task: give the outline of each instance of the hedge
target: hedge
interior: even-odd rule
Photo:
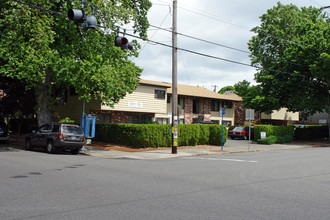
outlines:
[[[292,140],[292,136],[288,135],[282,136],[277,136],[271,135],[266,138],[264,139],[258,139],[257,142],[259,144],[265,144],[270,145],[275,143],[279,144],[290,143]]]
[[[327,138],[329,134],[328,132],[329,130],[328,126],[314,125],[307,125],[306,127],[302,128],[296,128],[295,133],[295,139],[298,140],[309,140],[318,139]]]
[[[257,140],[261,138],[260,135],[261,132],[266,132],[266,137],[273,135],[274,136],[285,136],[287,135],[293,137],[294,135],[294,126],[292,125],[286,126],[282,126],[264,125],[256,125],[254,128],[254,136],[255,140]]]
[[[153,124],[96,124],[95,141],[132,146],[138,148],[172,147],[170,131],[171,127],[169,124],[165,125]],[[188,124],[178,124],[178,146],[187,146],[204,145],[208,144],[213,145],[221,145],[221,125]],[[223,130],[224,134],[223,143],[225,143],[227,139],[227,130],[225,126]]]

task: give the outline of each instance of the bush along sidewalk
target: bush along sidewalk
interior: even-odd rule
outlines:
[[[263,144],[267,145],[278,144],[291,143],[293,138],[291,138],[293,137],[289,135],[281,136],[276,136],[272,135],[264,139],[258,139],[257,142],[259,144]]]
[[[146,148],[167,147],[171,147],[171,137],[170,132],[171,126],[168,124],[164,125],[158,124],[96,124],[96,134],[95,141],[99,141],[107,143],[118,144],[135,147],[136,148]],[[221,125],[181,124],[177,126],[179,135],[178,140],[179,146],[212,145],[221,145],[221,137],[222,129]],[[223,132],[223,143],[226,143],[228,131],[224,125]]]

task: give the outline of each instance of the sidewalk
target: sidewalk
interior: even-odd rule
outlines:
[[[240,142],[236,143],[231,143],[230,146],[224,146],[222,152],[220,146],[204,146],[194,147],[182,149],[178,146],[177,154],[172,154],[170,149],[157,149],[149,151],[135,152],[129,152],[114,150],[105,150],[101,148],[90,145],[85,146],[83,150],[80,153],[90,156],[103,158],[116,159],[138,159],[142,160],[163,159],[179,157],[189,157],[205,155],[209,155],[231,153],[263,152],[267,151],[288,150],[305,148],[320,147],[330,147],[330,143],[306,142],[297,143],[289,144],[284,144],[262,145],[254,143],[250,144],[250,150],[248,144]]]

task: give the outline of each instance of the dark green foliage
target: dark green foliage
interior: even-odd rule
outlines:
[[[246,107],[253,107],[256,111],[270,113],[275,110],[285,107],[290,111],[297,112],[303,112],[307,115],[309,115],[329,109],[328,93],[330,82],[330,43],[329,18],[324,11],[314,7],[305,7],[299,8],[293,4],[285,5],[278,2],[276,6],[267,10],[267,13],[260,16],[260,25],[251,30],[256,33],[251,39],[248,44],[252,66],[260,67],[255,75],[256,86],[250,86],[244,94],[236,93],[242,96]],[[235,87],[236,92],[240,90]]]
[[[293,138],[293,136],[288,135],[284,135],[286,136],[283,136],[285,144],[286,143],[291,143]]]
[[[279,144],[290,143],[292,140],[292,136],[287,135],[285,136],[276,136],[272,135],[264,139],[258,139],[257,142],[259,144],[265,144],[267,145],[276,144],[274,143]]]
[[[195,146],[198,144],[199,140],[200,133],[200,129],[199,125],[195,124],[190,125],[183,124],[178,126],[178,134],[179,132],[178,141],[178,145],[181,146]]]
[[[260,133],[262,132],[266,132],[266,136],[272,136],[270,135],[279,136],[286,136],[286,135],[290,136],[294,136],[294,127],[293,125],[287,126],[281,126],[263,125],[256,125],[254,129],[254,136],[255,140],[261,139],[260,138]]]
[[[298,140],[309,140],[327,138],[328,136],[328,126],[309,125],[305,126],[307,127],[301,128],[296,128],[295,133],[295,139]]]
[[[138,148],[171,147],[170,125],[144,124],[96,124],[96,135],[95,140],[110,143],[132,146]],[[179,137],[178,135],[179,146],[190,146],[210,144],[211,145],[221,145],[221,125],[186,125],[180,124],[178,127]],[[223,130],[224,134],[223,143],[225,143],[227,139],[227,130],[224,126]]]
[[[275,136],[271,135],[264,139],[258,139],[257,142],[258,144],[262,144],[271,145],[275,143],[276,143],[276,142],[278,138]]]

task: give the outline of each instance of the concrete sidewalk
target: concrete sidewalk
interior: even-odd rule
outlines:
[[[222,151],[220,146],[193,147],[186,149],[181,149],[178,146],[177,154],[172,154],[170,149],[158,149],[150,151],[136,152],[129,152],[113,150],[105,150],[101,148],[91,145],[85,146],[81,153],[87,155],[95,157],[114,159],[144,159],[148,160],[157,159],[163,159],[179,157],[189,157],[205,155],[209,155],[231,153],[263,152],[267,151],[288,150],[305,148],[318,147],[330,147],[330,143],[305,142],[292,144],[284,144],[262,145],[254,143],[250,143],[250,150],[248,144],[240,142],[235,143],[231,142],[230,146],[224,146]]]

